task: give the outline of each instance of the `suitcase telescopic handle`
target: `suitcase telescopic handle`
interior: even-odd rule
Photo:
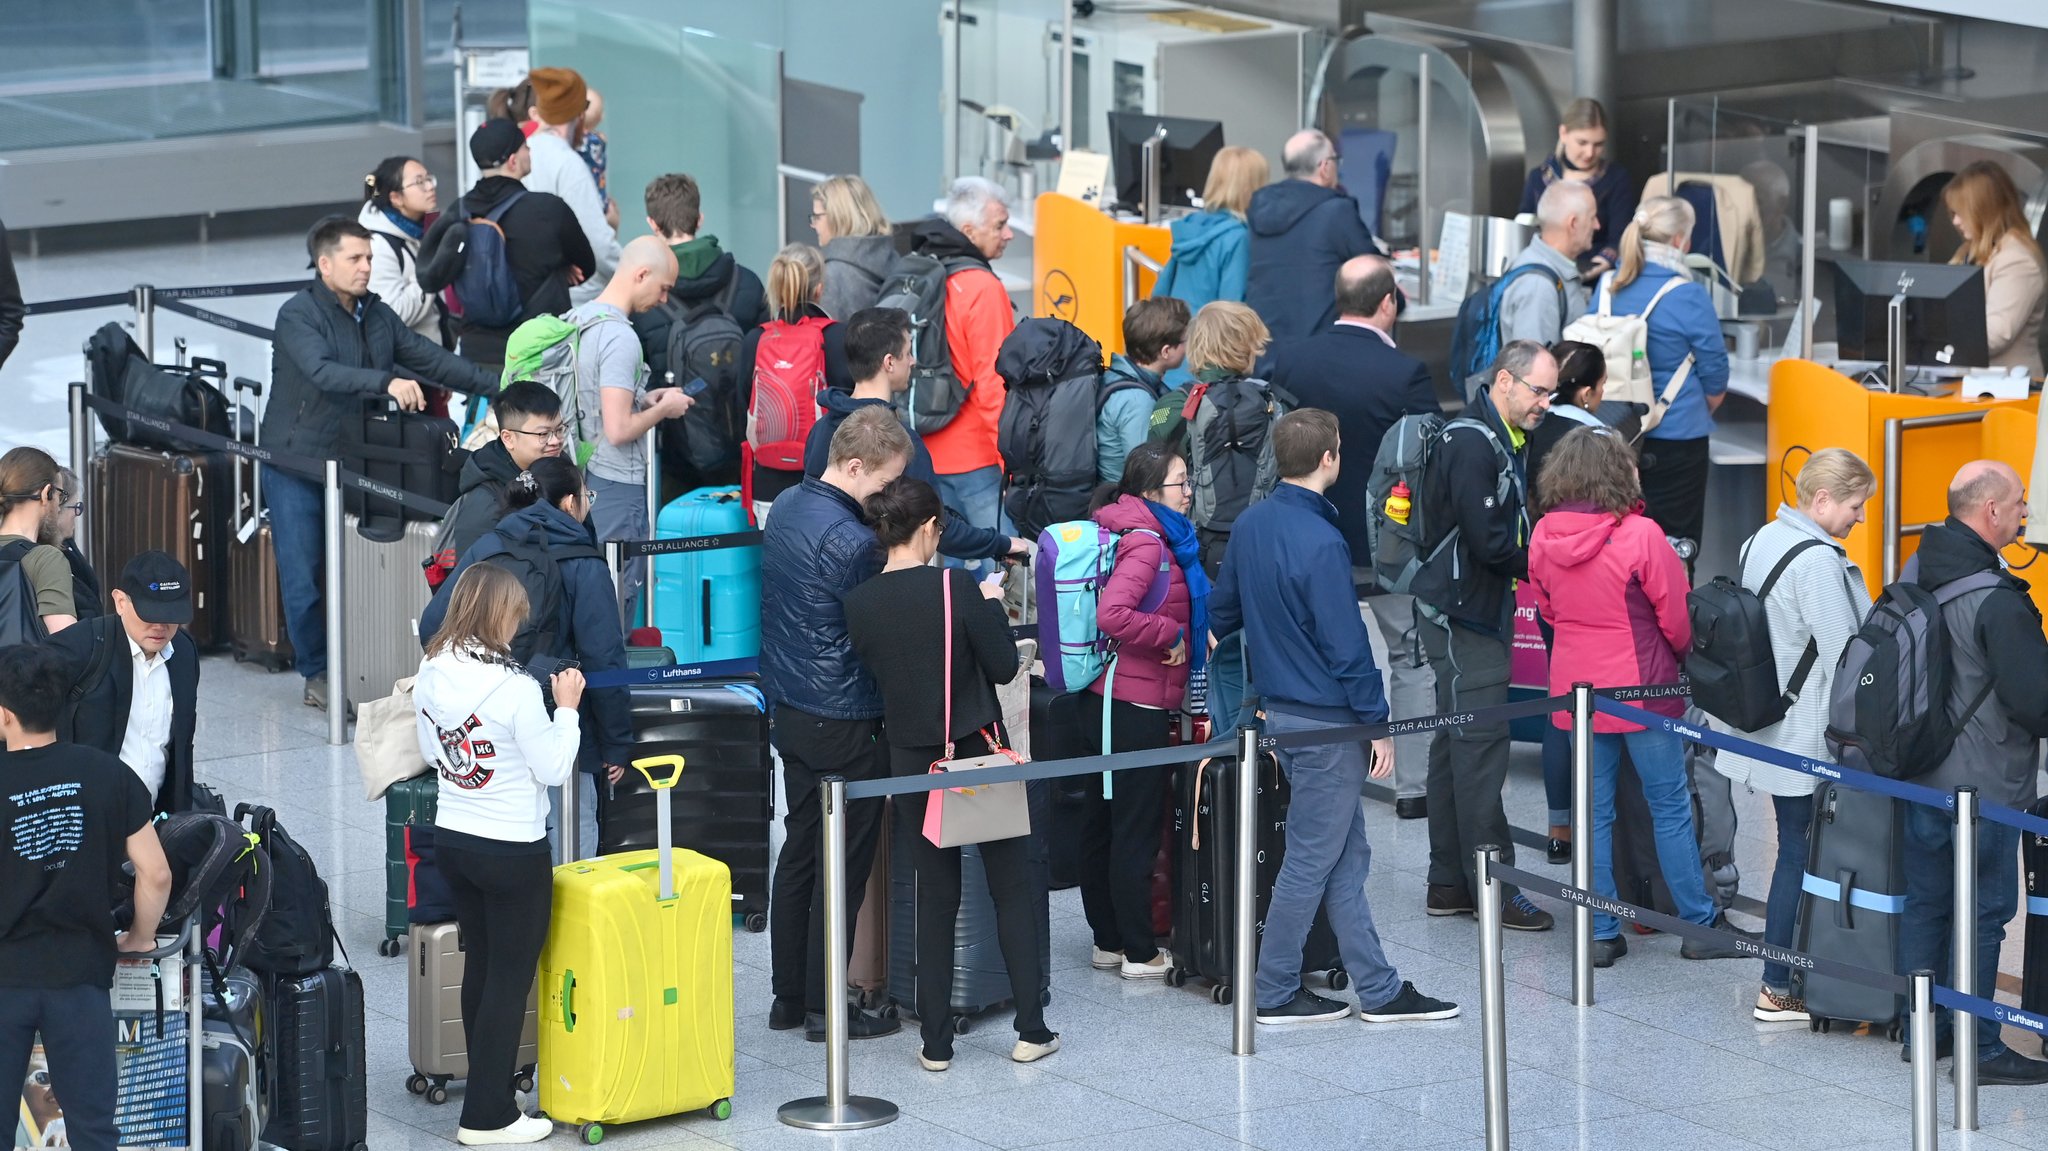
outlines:
[[[663,903],[673,899],[675,894],[673,870],[672,813],[672,792],[682,775],[686,762],[684,756],[671,754],[634,759],[631,765],[644,776],[656,796],[657,846],[659,898]],[[664,774],[656,775],[659,768],[668,769]]]
[[[658,790],[673,788],[679,780],[686,763],[685,757],[680,755],[663,755],[632,760],[632,766],[646,778],[651,788]],[[664,776],[657,778],[654,768],[666,767],[670,769]]]

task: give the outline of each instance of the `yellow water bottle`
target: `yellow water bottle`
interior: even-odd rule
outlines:
[[[1393,522],[1406,525],[1409,521],[1412,508],[1411,491],[1404,481],[1397,481],[1387,497],[1384,510],[1387,518]]]

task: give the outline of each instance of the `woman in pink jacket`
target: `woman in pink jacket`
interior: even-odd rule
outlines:
[[[1097,490],[1092,517],[1099,526],[1119,535],[1114,565],[1098,596],[1097,626],[1114,647],[1113,678],[1108,670],[1081,696],[1082,733],[1090,752],[1146,750],[1169,746],[1186,706],[1191,671],[1205,654],[1207,578],[1200,565],[1194,528],[1184,514],[1192,501],[1186,462],[1167,446],[1143,443],[1129,453],[1120,482]],[[1172,770],[1171,766],[1116,771],[1108,798],[1092,783],[1084,801],[1079,865],[1084,911],[1094,937],[1092,965],[1100,970],[1116,970],[1126,979],[1163,978],[1170,956],[1157,946],[1152,915],[1152,877]],[[1102,746],[1104,689],[1111,690],[1108,749]]]
[[[1550,664],[1552,694],[1566,694],[1576,681],[1603,687],[1674,682],[1692,637],[1685,598],[1689,589],[1686,569],[1657,524],[1644,515],[1634,453],[1622,438],[1606,428],[1587,427],[1570,432],[1549,455],[1538,483],[1540,517],[1530,542],[1529,569],[1541,614],[1556,629]],[[1596,712],[1593,751],[1593,878],[1597,893],[1615,899],[1611,830],[1616,816],[1616,777],[1624,745],[1636,770],[1652,817],[1659,864],[1681,918],[1745,935],[1718,916],[1705,887],[1695,833],[1682,744],[1677,735]],[[1627,951],[1616,916],[1595,914],[1594,965],[1606,968]],[[1730,947],[1686,941],[1680,951],[1686,959],[1737,958],[1743,954]],[[1644,708],[1675,718],[1683,713],[1682,700],[1646,700]],[[1561,712],[1555,722],[1568,728],[1570,718]]]

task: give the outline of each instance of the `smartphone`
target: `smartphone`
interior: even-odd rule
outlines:
[[[572,669],[580,669],[580,661],[572,659],[557,660],[550,673],[551,676]]]
[[[682,391],[685,396],[695,399],[708,389],[710,383],[702,378],[693,380],[683,387]]]

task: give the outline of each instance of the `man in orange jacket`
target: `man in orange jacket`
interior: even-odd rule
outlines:
[[[1012,237],[1007,193],[999,185],[979,177],[962,177],[952,185],[942,214],[918,223],[914,231],[917,251],[960,265],[948,275],[945,314],[946,337],[954,371],[962,384],[970,389],[958,415],[945,427],[925,436],[945,505],[962,513],[974,526],[1014,535],[1001,506],[1003,467],[998,446],[998,424],[1007,393],[995,367],[998,351],[1015,324],[1010,298],[990,265],[1002,255]]]

